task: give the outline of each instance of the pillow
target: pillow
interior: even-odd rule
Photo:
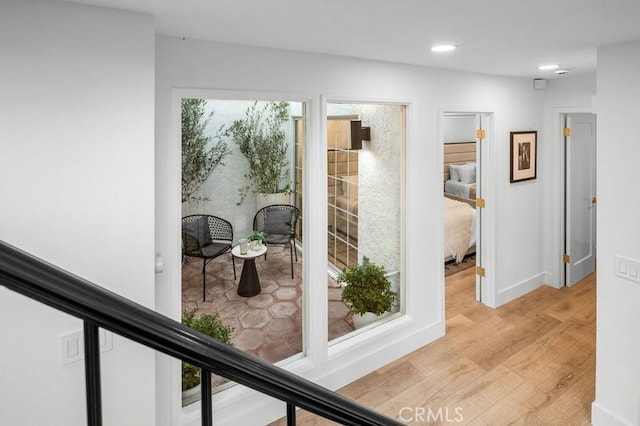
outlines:
[[[209,230],[208,218],[205,215],[195,221],[187,223],[183,225],[183,231],[197,239],[201,247],[208,245],[212,243],[211,236]]]
[[[461,166],[459,165],[452,164],[449,166],[450,176],[450,180],[457,182],[461,181],[460,180],[460,177],[459,170]]]
[[[468,163],[459,167],[458,172],[460,182],[465,183],[475,183],[476,179],[476,169],[474,163]]]
[[[291,212],[287,210],[268,210],[265,220],[265,228],[264,230],[266,234],[291,235]]]

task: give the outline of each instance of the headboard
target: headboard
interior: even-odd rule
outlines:
[[[449,179],[450,175],[449,168],[449,164],[462,164],[476,161],[476,142],[450,143],[444,143],[444,182]]]

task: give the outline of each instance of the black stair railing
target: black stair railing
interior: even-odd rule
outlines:
[[[83,320],[84,324],[85,358],[85,376],[87,391],[87,425],[100,426],[102,422],[98,328],[102,328],[179,359],[197,366],[202,369],[201,417],[203,426],[212,426],[212,399],[211,372],[287,403],[287,425],[295,425],[295,408],[299,407],[333,421],[347,425],[402,425],[397,421],[378,413],[350,399],[294,374],[211,338],[167,317],[24,252],[0,240],[0,284],[11,290]]]

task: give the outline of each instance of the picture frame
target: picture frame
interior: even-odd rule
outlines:
[[[510,133],[510,182],[514,183],[523,181],[536,179],[537,169],[537,131],[515,131]]]

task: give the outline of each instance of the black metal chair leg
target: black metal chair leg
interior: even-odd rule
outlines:
[[[203,302],[206,301],[206,259],[203,259],[203,267],[202,271],[203,279]]]
[[[296,263],[298,261],[297,256],[297,251],[295,245],[295,239],[292,239],[291,242],[292,247],[294,251]]]
[[[232,262],[234,274],[234,281],[237,280],[236,270],[235,263],[235,256],[232,255]]]
[[[291,273],[292,279],[294,278],[293,265],[293,245],[290,245],[290,250],[291,268]]]

